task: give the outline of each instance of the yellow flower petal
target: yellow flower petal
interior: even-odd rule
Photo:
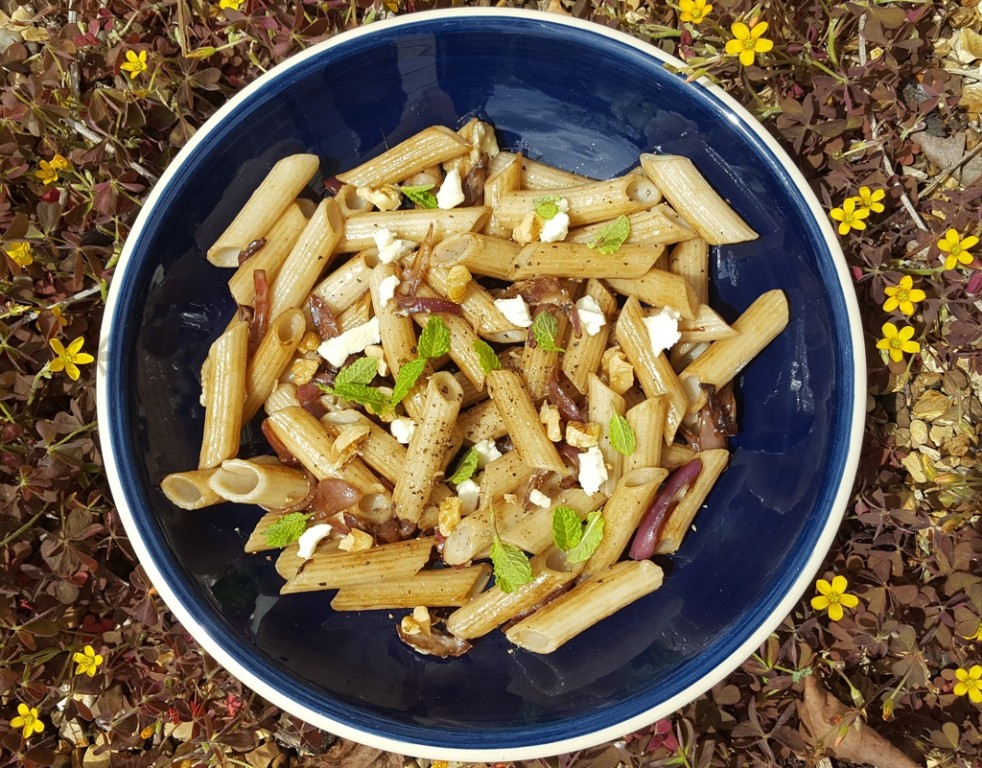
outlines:
[[[742,41],[750,38],[751,32],[748,26],[745,23],[737,21],[731,25],[731,31],[737,40]]]
[[[754,63],[755,55],[754,51],[749,49],[744,49],[739,56],[740,63],[744,66],[750,66]]]
[[[830,600],[825,595],[819,595],[812,598],[810,602],[813,609],[817,611],[822,611],[828,608],[830,604]]]
[[[823,579],[818,579],[816,582],[816,589],[820,594],[825,595],[829,595],[833,591],[832,586],[827,580]]]
[[[848,587],[847,579],[841,575],[835,575],[831,583],[831,587],[834,592],[841,594],[845,592]]]
[[[842,619],[844,615],[843,607],[838,603],[831,603],[828,608],[828,614],[830,619],[834,621],[838,621]]]

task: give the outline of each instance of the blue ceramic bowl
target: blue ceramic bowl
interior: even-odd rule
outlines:
[[[665,69],[666,55],[621,33],[559,16],[487,8],[404,16],[339,36],[280,65],[229,102],[197,133],[156,186],[142,210],[115,273],[101,341],[99,410],[102,444],[116,502],[136,552],[173,613],[206,650],[259,694],[316,726],[396,753],[471,761],[517,759],[565,752],[611,740],[669,714],[705,691],[745,660],[793,608],[818,570],[838,527],[854,477],[863,422],[865,368],[857,309],[843,259],[825,216],[794,164],[754,119],[717,88],[685,82]],[[621,173],[635,165],[640,151],[686,154],[761,235],[756,242],[712,249],[714,302],[731,319],[765,289],[782,287],[790,301],[791,325],[738,379],[742,431],[732,444],[732,461],[667,574],[664,587],[546,657],[510,649],[500,632],[483,638],[465,658],[442,660],[418,656],[397,640],[389,613],[337,614],[322,593],[279,597],[280,580],[267,557],[243,555],[242,545],[257,513],[232,505],[192,512],[175,510],[158,490],[163,475],[196,465],[202,423],[197,372],[211,342],[234,309],[224,285],[229,273],[210,266],[202,255],[276,160],[291,152],[320,154],[326,177],[354,165],[433,123],[456,126],[474,114],[493,122],[505,147],[598,179]]]

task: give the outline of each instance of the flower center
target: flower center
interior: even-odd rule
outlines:
[[[899,338],[894,338],[890,340],[890,347],[896,349],[901,349],[902,343]]]
[[[756,44],[757,41],[753,38],[747,38],[744,42],[744,47],[746,50],[753,51],[755,50]]]
[[[909,300],[909,294],[907,290],[902,288],[897,291],[896,298],[901,302],[905,302]]]

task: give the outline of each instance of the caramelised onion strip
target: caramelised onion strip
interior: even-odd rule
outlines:
[[[277,436],[273,430],[269,425],[269,419],[263,419],[261,426],[261,432],[281,462],[288,466],[299,466],[299,462],[293,455],[286,446]]]
[[[265,238],[259,238],[249,243],[247,246],[240,251],[237,258],[238,264],[240,266],[259,251],[267,242]]]
[[[482,153],[478,162],[472,166],[463,179],[462,186],[464,197],[463,206],[482,206],[484,202],[484,187],[490,160],[487,153]]]
[[[254,311],[250,326],[249,341],[249,349],[252,353],[259,345],[268,330],[271,299],[266,269],[254,269],[253,278],[255,290],[255,296]]]
[[[295,512],[307,510],[310,506],[316,492],[317,480],[315,476],[308,470],[304,469],[308,481],[309,489],[306,495],[292,504],[270,510],[284,515]]]
[[[558,408],[564,419],[568,421],[585,421],[585,420],[578,406],[561,385],[558,377],[558,373],[555,369],[549,380],[546,393],[549,401]]]
[[[428,270],[433,247],[434,231],[432,223],[417,250],[411,265],[404,274],[403,281],[408,296],[415,297]]]
[[[327,303],[316,294],[311,293],[309,299],[310,312],[312,321],[322,341],[337,337],[341,333],[336,318]]]
[[[399,308],[399,313],[409,315],[420,313],[437,314],[451,314],[461,316],[462,310],[460,305],[450,300],[437,297],[424,297],[412,295],[410,296],[396,296],[395,300]]]
[[[326,478],[317,482],[311,506],[311,510],[320,518],[327,518],[358,503],[364,495],[361,491],[340,478]]]
[[[703,469],[702,461],[698,458],[694,458],[674,472],[645,514],[634,536],[629,553],[630,558],[636,560],[650,559],[654,554],[660,533],[666,519],[689,491]]]

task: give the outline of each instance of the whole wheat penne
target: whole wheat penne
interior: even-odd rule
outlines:
[[[669,307],[679,312],[684,319],[696,319],[699,303],[692,289],[684,277],[658,268],[653,268],[642,275],[633,279],[615,277],[606,280],[607,285],[613,290],[625,296],[633,296],[650,305],[657,307]]]
[[[553,341],[556,349],[547,349],[538,343],[534,346],[526,345],[522,348],[521,366],[520,371],[532,400],[537,402],[546,397],[550,381],[555,377],[560,363],[560,350],[565,348],[569,324],[566,314],[543,308],[539,312],[549,312],[555,320],[556,331]]]
[[[600,433],[598,447],[603,455],[608,477],[600,486],[600,491],[610,496],[618,482],[622,473],[624,456],[614,448],[611,439],[611,422],[615,416],[623,416],[626,410],[626,404],[624,398],[605,385],[597,376],[591,374],[588,378],[588,421],[600,425]]]
[[[485,376],[491,400],[495,403],[521,460],[532,467],[567,474],[567,469],[555,446],[546,435],[530,396],[523,383],[521,377],[512,371],[501,369],[491,371]]]
[[[480,230],[491,210],[481,206],[446,209],[421,209],[366,213],[353,216],[345,221],[343,238],[336,249],[341,253],[359,251],[375,245],[374,235],[387,228],[396,238],[421,242],[432,225],[434,241],[439,241],[450,234]]]
[[[481,498],[496,499],[521,487],[533,476],[535,470],[523,462],[515,450],[504,452],[499,458],[490,461],[485,467],[481,479]]]
[[[732,324],[738,335],[713,342],[703,354],[684,369],[679,377],[689,398],[689,412],[693,413],[699,410],[705,402],[706,397],[702,385],[711,385],[719,389],[731,380],[765,347],[787,326],[789,316],[788,303],[783,291],[775,289],[761,294]]]
[[[380,263],[373,270],[370,282],[370,288],[374,313],[379,322],[379,330],[386,362],[395,376],[404,364],[416,358],[417,340],[413,320],[406,315],[397,313],[398,306],[393,298],[385,299],[382,295],[382,284],[393,279],[398,280],[397,265]]]
[[[445,469],[448,450],[453,443],[453,429],[462,398],[462,390],[452,375],[445,372],[436,372],[429,380],[423,413],[408,447],[405,470],[399,478],[393,491],[393,503],[396,518],[417,524],[437,479]]]
[[[321,275],[336,255],[336,247],[343,233],[343,221],[335,199],[328,196],[319,204],[296,244],[282,264],[270,286],[270,316],[275,317],[286,309],[301,306]]]
[[[737,336],[738,332],[707,304],[699,304],[695,319],[680,319],[678,326],[680,336],[679,343],[692,344],[707,341],[713,341]]]
[[[321,161],[315,154],[295,154],[283,158],[276,163],[233,220],[208,250],[207,259],[216,266],[237,267],[239,253],[255,240],[265,237],[276,222],[318,170]]]
[[[211,346],[207,360],[208,372],[203,389],[205,415],[198,469],[208,469],[216,467],[225,459],[234,457],[238,452],[242,419],[242,411],[245,398],[249,324],[243,321],[234,321]]]
[[[489,170],[484,187],[484,204],[490,207],[492,211],[484,227],[484,232],[497,238],[505,238],[510,236],[511,228],[497,219],[494,214],[494,209],[503,196],[522,188],[522,156],[509,153],[500,153]]]
[[[509,278],[515,280],[541,276],[554,276],[575,279],[620,277],[624,283],[631,282],[628,278],[639,278],[647,274],[665,250],[663,245],[625,245],[612,254],[603,254],[585,244],[561,241],[553,243],[531,243],[523,247],[515,259]]]
[[[588,577],[603,571],[620,559],[647,510],[656,496],[659,488],[668,474],[667,470],[656,468],[645,468],[631,471],[620,478],[602,512],[604,523],[603,536],[599,545],[584,565],[583,576]]]
[[[697,301],[701,304],[709,304],[709,247],[707,242],[699,236],[673,246],[669,253],[668,266],[669,271],[685,278],[687,282],[692,289]]]
[[[553,526],[554,509],[561,505],[571,509],[583,518],[589,513],[602,507],[607,498],[603,493],[588,494],[579,488],[571,488],[557,493],[549,507],[532,507],[523,515],[503,519],[500,525],[499,534],[502,540],[514,545],[527,552],[537,554],[543,552],[553,544],[554,537]]]
[[[634,367],[636,375],[647,397],[665,395],[669,401],[663,435],[666,443],[671,443],[685,413],[688,401],[676,375],[664,353],[654,354],[649,335],[643,323],[640,306],[636,298],[632,296],[625,303],[615,324],[615,337],[628,359]]]
[[[446,621],[446,628],[452,634],[465,640],[483,636],[505,622],[545,600],[578,575],[578,568],[567,566],[561,553],[554,547],[532,558],[533,580],[516,588],[511,592],[505,592],[497,584],[450,614]]]
[[[571,335],[562,358],[562,370],[578,392],[586,395],[589,375],[599,370],[602,357],[607,347],[611,326],[617,307],[616,300],[599,280],[589,279],[586,284],[584,295],[592,298],[600,308],[605,318],[605,323],[595,335],[589,335],[584,328],[579,336]]]
[[[501,238],[473,232],[464,232],[447,235],[433,250],[433,260],[438,265],[463,265],[473,274],[503,279],[507,279],[514,265],[517,255],[521,249],[518,244]]]
[[[663,432],[668,404],[667,399],[663,396],[649,397],[627,410],[625,416],[636,437],[636,445],[634,451],[624,459],[624,470],[625,474],[636,469],[661,466],[661,458],[664,445]]]
[[[645,153],[640,156],[641,167],[648,178],[654,182],[679,214],[711,245],[734,243],[756,239],[758,235],[710,185],[689,158],[676,155],[658,155]]]
[[[255,302],[255,281],[254,274],[256,270],[264,270],[267,282],[271,283],[280,267],[299,239],[307,223],[307,219],[298,203],[291,203],[277,220],[263,239],[264,243],[259,249],[237,268],[228,282],[230,292],[240,306],[253,306]]]
[[[268,414],[286,407],[293,406],[301,406],[297,394],[297,385],[291,382],[281,381],[276,383],[273,390],[264,402],[263,406],[266,413]]]
[[[338,329],[342,333],[365,324],[371,320],[372,310],[372,302],[370,292],[366,291],[340,314],[336,318]]]
[[[487,400],[488,396],[485,389],[476,387],[467,377],[464,373],[458,371],[453,374],[462,388],[463,392],[462,404],[461,406],[462,410],[476,404]]]
[[[243,410],[243,420],[247,421],[253,417],[269,396],[280,377],[288,366],[306,330],[306,321],[301,309],[293,308],[284,311],[272,321],[266,333],[248,364],[246,374],[246,392]]]
[[[470,148],[469,143],[455,132],[443,126],[430,126],[362,164],[342,173],[337,174],[337,178],[344,183],[360,187],[393,184],[429,167],[467,153]]]
[[[432,264],[426,275],[426,283],[439,296],[453,300],[459,305],[462,316],[479,336],[490,341],[500,343],[519,343],[525,340],[527,333],[525,329],[518,327],[508,320],[494,303],[494,299],[488,291],[474,280],[469,280],[462,289],[455,282],[451,269],[458,268],[467,269],[461,265],[449,268]],[[457,297],[453,296],[455,290],[462,291]]]
[[[625,239],[624,244],[670,244],[684,241],[697,237],[697,233],[667,204],[659,204],[648,210],[637,211],[627,216],[630,227],[629,236]],[[566,238],[568,242],[587,243],[594,242],[608,222],[603,221],[574,228],[570,230]]]
[[[493,160],[490,171],[494,172],[506,164],[512,162],[515,157],[519,157],[521,172],[519,188],[533,190],[549,190],[580,185],[594,181],[592,178],[564,170],[539,161],[531,160],[519,154],[503,151]]]
[[[211,477],[209,484],[212,490],[223,498],[237,503],[252,504],[267,507],[286,507],[303,499],[311,489],[305,472],[280,464],[274,456],[272,462],[240,459],[231,459],[224,461]]]
[[[371,276],[373,269],[378,262],[376,249],[372,248],[359,253],[332,271],[311,290],[311,296],[315,296],[325,303],[336,317],[340,315],[369,290]]]
[[[160,485],[161,490],[170,502],[181,509],[190,510],[198,509],[224,502],[226,500],[214,492],[209,485],[209,480],[217,468],[170,473],[163,478]]]
[[[408,578],[383,582],[375,584],[351,586],[340,589],[331,602],[332,609],[342,611],[413,608],[417,606],[440,607],[458,607],[465,604],[483,590],[490,578],[491,566],[482,563],[468,567],[431,570],[423,570]]]
[[[476,404],[461,412],[458,421],[464,440],[473,443],[488,439],[496,439],[507,434],[507,428],[495,404],[489,399]]]
[[[536,653],[551,653],[580,633],[633,602],[658,589],[663,582],[663,570],[650,560],[620,562],[592,576],[506,630],[506,637],[515,645]]]
[[[359,446],[359,457],[381,477],[394,485],[405,470],[406,460],[406,449],[388,432],[362,413],[351,408],[337,411],[329,411],[320,420],[329,437],[336,439],[341,431],[352,426],[365,426],[368,430],[368,435]]]
[[[280,511],[275,510],[265,512],[255,525],[248,538],[242,550],[247,553],[255,553],[277,549],[277,547],[270,545],[266,537],[266,532],[287,513]]]
[[[302,564],[296,574],[282,586],[281,594],[341,588],[365,584],[377,585],[384,582],[409,578],[419,572],[428,561],[435,542],[434,537],[421,537],[351,552],[335,551],[323,552],[316,550],[311,558]]]
[[[712,449],[695,454],[702,461],[702,470],[688,491],[664,522],[655,551],[660,554],[669,554],[678,550],[697,513],[702,506],[729,460],[729,452],[725,449]]]
[[[334,450],[333,439],[314,415],[299,406],[289,406],[268,415],[266,421],[275,436],[294,457],[318,479],[336,478],[344,480],[365,494],[386,493],[387,489],[359,458],[355,457],[345,462]]]
[[[629,174],[607,181],[593,181],[576,186],[547,190],[522,190],[505,194],[495,204],[494,215],[502,225],[514,227],[519,225],[526,216],[535,209],[536,201],[545,196],[561,198],[567,200],[570,225],[575,226],[614,219],[622,215],[649,208],[660,202],[661,195],[656,186],[641,174]]]
[[[344,218],[371,211],[373,207],[370,201],[367,200],[359,195],[355,186],[350,184],[343,184],[334,196]]]
[[[459,368],[476,388],[483,389],[485,382],[485,376],[475,344],[479,339],[469,324],[464,318],[452,315],[440,315],[449,332],[450,338],[450,356]],[[413,315],[413,320],[423,328],[431,315],[426,313],[418,313]],[[421,287],[419,296],[433,296],[433,292]]]

